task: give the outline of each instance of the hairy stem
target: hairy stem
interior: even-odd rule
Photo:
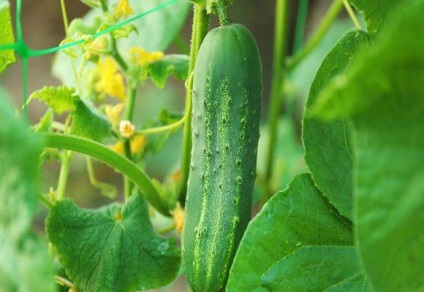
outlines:
[[[209,23],[209,16],[206,12],[206,8],[204,4],[194,4],[194,12],[191,43],[188,80],[187,85],[185,110],[188,114],[185,120],[183,135],[183,149],[181,165],[181,184],[179,196],[180,200],[184,201],[185,197],[190,169],[191,149],[192,145],[191,128],[191,122],[192,116],[191,112],[192,108],[192,75],[200,46],[208,31]]]
[[[64,151],[64,153],[62,153],[61,167],[59,177],[57,192],[56,196],[58,200],[64,199],[68,179],[69,175],[69,170],[73,155],[71,151]]]
[[[130,160],[107,147],[99,143],[83,138],[74,136],[57,134],[41,134],[45,142],[45,147],[51,148],[64,149],[88,155],[101,161],[113,167],[116,171],[120,172],[130,179],[135,184],[156,210],[166,216],[170,216],[167,203],[163,201],[148,175]]]

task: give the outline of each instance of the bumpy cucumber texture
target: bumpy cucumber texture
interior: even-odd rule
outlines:
[[[183,233],[183,261],[186,277],[192,289],[201,292],[224,290],[234,255],[251,215],[252,194],[255,177],[262,91],[262,69],[257,45],[251,33],[241,24],[232,24],[211,30],[202,43],[195,66],[193,85],[192,156],[185,213],[185,225]]]

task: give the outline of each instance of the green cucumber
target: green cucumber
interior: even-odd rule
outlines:
[[[201,292],[224,290],[234,255],[251,216],[252,193],[256,174],[256,164],[262,92],[262,71],[259,53],[255,40],[247,28],[239,24],[231,24],[211,30],[202,43],[195,66],[193,85],[192,149],[191,168],[189,177],[185,211],[185,225],[182,237],[182,250],[185,275],[192,289]]]

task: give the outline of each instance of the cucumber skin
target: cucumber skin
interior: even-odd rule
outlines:
[[[232,24],[211,30],[205,38],[201,46],[195,66],[193,85],[192,156],[185,210],[185,225],[182,237],[182,253],[185,275],[191,288],[197,292],[220,291],[224,290],[234,255],[251,216],[252,195],[256,172],[256,163],[262,95],[262,70],[258,48],[252,34],[241,24]]]

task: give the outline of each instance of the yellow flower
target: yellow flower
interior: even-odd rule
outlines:
[[[143,135],[135,135],[131,140],[130,144],[131,146],[131,150],[132,154],[138,154],[143,152],[147,141],[146,137]]]
[[[119,104],[113,106],[111,105],[106,105],[105,112],[107,117],[112,124],[113,127],[116,128],[118,127],[121,120],[121,113],[123,109],[124,105],[123,103],[119,103]]]
[[[183,230],[184,226],[184,210],[181,206],[178,202],[176,207],[172,212],[172,213],[176,228],[177,232],[181,234]]]
[[[126,95],[126,89],[123,75],[119,71],[119,69],[115,61],[110,57],[106,57],[98,61],[98,68],[100,75],[100,80],[98,84],[97,89],[99,92],[107,94],[113,97],[119,98],[120,100],[125,101]]]
[[[131,152],[133,155],[142,153],[146,144],[147,140],[145,136],[143,135],[136,135],[131,138],[130,143]],[[116,151],[118,153],[123,155],[125,154],[124,145],[122,141],[120,141],[115,144],[110,146],[112,150]]]
[[[120,0],[115,8],[115,12],[114,14],[117,20],[123,17],[127,17],[130,15],[134,14],[134,12],[131,7],[129,3],[129,0]]]
[[[142,66],[146,65],[153,62],[160,60],[164,57],[164,53],[159,51],[153,52],[148,52],[143,49],[144,48],[136,48],[134,47],[130,49],[130,53],[132,60]]]

